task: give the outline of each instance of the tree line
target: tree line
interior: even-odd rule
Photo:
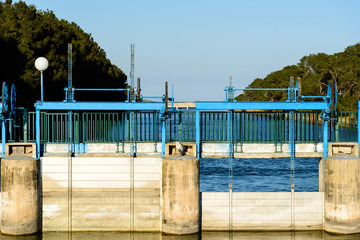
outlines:
[[[333,82],[337,83],[338,91],[344,94],[338,97],[338,109],[344,111],[357,109],[357,102],[360,98],[360,43],[356,44],[348,47],[342,52],[329,55],[324,53],[312,54],[302,57],[298,64],[285,67],[281,70],[270,73],[264,79],[258,78],[253,81],[247,88],[287,88],[289,85],[289,77],[293,76],[294,78],[301,77],[301,94],[313,96],[326,95],[328,83]],[[237,96],[235,100],[242,101],[285,101],[287,97],[287,92],[281,91],[244,91],[244,93]]]
[[[23,0],[13,4],[11,0],[0,2],[0,60],[1,82],[5,81],[9,84],[15,83],[17,92],[17,101],[19,106],[23,106],[32,109],[36,100],[40,100],[40,74],[34,66],[35,59],[41,56],[48,58],[49,67],[44,73],[44,101],[59,101],[65,98],[64,89],[67,85],[68,63],[67,53],[68,43],[73,43],[73,77],[74,87],[83,88],[125,88],[127,77],[120,68],[110,62],[105,52],[94,40],[91,35],[85,32],[75,23],[57,18],[53,12],[37,10],[34,5],[27,5]],[[120,101],[125,99],[125,93],[113,92],[100,93],[86,92],[76,92],[75,99],[80,100],[105,100]]]

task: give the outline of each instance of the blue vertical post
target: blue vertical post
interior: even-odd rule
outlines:
[[[325,168],[325,158],[329,157],[328,156],[328,119],[327,115],[322,119],[324,119],[323,134],[323,171]]]
[[[162,156],[164,159],[165,155],[166,141],[166,121],[165,118],[162,122]]]
[[[5,151],[6,135],[6,123],[4,119],[2,122],[2,158],[5,158]]]
[[[357,132],[358,136],[357,137],[359,147],[360,145],[360,128],[359,124],[360,118],[360,101],[358,101],[358,108],[357,115],[358,113],[357,120]],[[359,157],[360,155],[360,150],[359,152]]]
[[[229,158],[233,158],[234,156],[233,139],[233,111],[229,110],[228,115],[228,135],[229,151]]]
[[[200,111],[198,110],[196,110],[196,117],[195,115],[196,121],[196,152],[197,150],[196,155],[196,157],[199,158],[201,157],[200,150],[200,139],[201,135],[200,122]]]
[[[35,121],[36,127],[36,158],[40,158],[40,110],[38,109],[36,109],[36,123]]]
[[[291,163],[290,170],[290,176],[291,190],[294,191],[295,183],[294,175],[295,173],[295,150],[295,113],[294,111],[290,111],[289,114],[289,132],[290,150],[290,159]]]

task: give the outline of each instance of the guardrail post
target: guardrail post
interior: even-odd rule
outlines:
[[[231,110],[229,110],[228,115],[228,135],[229,151],[229,158],[233,158],[234,156],[233,139],[233,111]]]
[[[201,140],[201,126],[200,124],[201,120],[200,115],[200,111],[198,110],[196,110],[196,117],[195,115],[196,121],[196,148],[197,154],[196,152],[196,157],[199,158],[201,157],[201,152],[200,148]]]
[[[36,158],[40,158],[40,110],[36,109],[36,152],[37,150],[36,154]]]
[[[182,111],[179,111],[178,119],[179,119],[178,134],[179,142],[182,142],[182,123],[183,125],[182,120]]]
[[[359,124],[360,118],[360,101],[358,101],[357,116],[357,141],[359,145],[360,143],[360,128]],[[360,150],[359,152],[359,157],[360,155]]]
[[[165,118],[162,122],[162,156],[164,159],[165,155],[166,141],[166,120]]]
[[[24,108],[23,117],[23,136],[24,142],[27,142],[28,136],[28,128],[27,130],[28,124],[28,113],[26,108]]]
[[[153,114],[153,131],[154,147],[154,151],[156,154],[157,150],[157,130],[158,132],[157,128],[158,124],[156,115],[158,114],[155,111]]]

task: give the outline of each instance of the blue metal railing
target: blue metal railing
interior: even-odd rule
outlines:
[[[358,122],[357,115],[357,111],[341,111],[343,112],[339,112],[337,120],[338,122],[338,141],[357,141],[357,120]]]
[[[97,112],[90,111],[86,112],[73,112],[73,138],[76,143],[86,143],[90,142],[99,143],[114,143],[123,144],[130,141],[130,129],[129,112]],[[289,116],[287,112],[235,112],[233,114],[233,140],[236,145],[244,143],[270,143],[281,144],[289,142]],[[195,111],[175,111],[167,121],[167,141],[195,142],[196,133],[195,124]],[[228,111],[213,112],[201,112],[201,142],[228,142]],[[67,143],[68,136],[67,112],[41,112],[41,141],[47,143]],[[296,112],[295,117],[295,141],[299,143],[313,143],[322,142],[322,121],[320,117],[320,112]],[[157,112],[136,112],[136,142],[157,142],[161,141],[162,126]],[[337,120],[332,119],[329,135],[332,141],[357,141],[357,111],[347,111],[339,112]],[[34,142],[36,133],[35,128],[35,112],[28,112],[24,109],[17,112],[15,123],[16,127],[9,123],[8,142],[20,141]]]

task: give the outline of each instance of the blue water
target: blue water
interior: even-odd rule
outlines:
[[[290,192],[290,158],[277,158],[241,159],[233,159],[233,191],[238,192]],[[200,192],[225,192],[229,190],[229,159],[225,158],[221,159],[202,158],[204,159],[200,159]],[[318,191],[318,158],[295,158],[295,191],[302,192],[314,192]]]

